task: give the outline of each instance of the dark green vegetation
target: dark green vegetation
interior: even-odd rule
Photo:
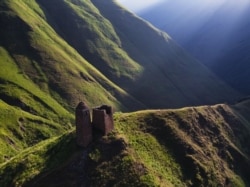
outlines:
[[[185,120],[187,113],[195,109],[169,111],[147,111],[128,114],[119,112],[116,116],[117,131],[107,137],[99,138],[86,150],[76,147],[74,139],[74,109],[78,102],[83,100],[91,107],[105,103],[112,106],[119,111],[132,111],[148,108],[165,108],[217,103],[236,99],[240,95],[222,82],[172,41],[170,37],[117,5],[113,1],[89,0],[16,0],[1,0],[0,5],[0,116],[0,186],[72,186],[83,184],[95,186],[113,185],[124,186],[154,186],[159,184],[184,186],[228,183],[247,184],[247,178],[244,174],[247,170],[244,166],[248,166],[248,153],[240,142],[236,145],[232,138],[227,140],[235,145],[230,158],[241,161],[239,166],[232,161],[233,168],[226,167],[226,160],[218,156],[221,169],[217,164],[216,157],[205,156],[191,139],[193,134],[187,134],[187,141],[183,140],[180,126],[185,126],[181,119]],[[186,147],[189,143],[195,153],[189,157],[191,172],[187,171],[186,154],[190,155]],[[204,169],[204,162],[211,158],[215,161],[212,166]],[[236,117],[241,125],[248,125],[247,119]],[[215,177],[214,171],[223,171],[222,166],[227,172]],[[174,117],[172,127],[163,122]],[[248,106],[242,105],[238,110],[244,114]],[[249,132],[246,127],[242,136],[243,140]],[[220,128],[220,121],[210,122]],[[215,155],[217,149],[216,145],[212,150]],[[180,129],[180,134],[171,128]],[[211,135],[211,141],[217,134],[216,133]],[[235,112],[225,112],[231,116]],[[225,104],[222,108],[229,109]],[[162,130],[163,134],[157,133]]]
[[[242,187],[250,185],[249,175],[250,169],[250,143],[249,139],[250,131],[250,100],[231,106],[222,104],[213,106],[192,107],[173,110],[148,110],[129,113],[115,113],[115,120],[116,130],[107,136],[102,137],[96,134],[94,142],[86,149],[80,148],[75,145],[75,132],[67,133],[57,138],[52,138],[22,152],[8,161],[0,165],[0,186],[7,186],[92,186],[204,186],[229,186]]]

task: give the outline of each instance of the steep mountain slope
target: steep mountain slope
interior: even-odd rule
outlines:
[[[250,100],[231,106],[222,104],[213,106],[192,107],[173,110],[151,110],[128,113],[115,113],[115,123],[116,131],[105,137],[95,136],[95,141],[86,149],[76,147],[75,136],[72,132],[57,138],[42,142],[38,145],[21,153],[9,161],[0,165],[1,186],[86,186],[208,186],[231,186],[238,187],[249,186],[250,158],[249,142],[250,128]]]
[[[111,1],[106,4],[98,6],[99,1],[93,1],[100,11],[99,13],[90,1],[67,2],[66,4],[61,1],[45,2],[41,0],[39,2],[47,14],[51,24],[61,36],[79,52],[83,56],[109,78],[136,98],[149,107],[175,107],[195,104],[199,104],[204,102],[211,103],[215,100],[222,101],[226,100],[225,95],[234,95],[231,91],[227,94],[223,91],[229,90],[222,83],[217,86],[218,80],[196,62],[192,64],[194,60],[183,52],[173,42],[166,42],[166,40],[170,40],[166,35],[155,30],[146,24],[142,23],[140,27],[146,33],[140,39],[138,31],[134,28],[130,31],[122,27],[130,25],[126,21],[131,22],[138,25],[137,22],[141,23],[143,21],[136,17],[127,13],[125,17],[118,12],[127,12],[122,10]],[[189,92],[183,85],[189,86],[192,81],[192,85],[205,86],[215,90],[218,95],[204,93],[204,89],[198,89],[197,94]],[[180,64],[180,56],[189,68],[185,67],[177,67],[170,72],[164,70],[168,66],[175,68],[172,64],[167,65],[166,61],[173,61],[168,63]],[[112,13],[109,18],[102,10],[102,8],[109,9]],[[187,83],[181,84],[187,77],[190,79]],[[78,11],[73,16],[71,15],[72,9]],[[148,88],[152,85],[156,86],[153,90]],[[200,101],[200,95],[207,95]],[[187,70],[193,68],[194,65],[198,67],[194,70]],[[120,25],[115,25],[116,22],[125,23]],[[145,37],[153,39],[145,41]],[[202,74],[197,74],[196,71],[203,72]],[[153,46],[150,48],[145,48],[145,46]],[[172,78],[174,73],[177,78]],[[117,29],[124,32],[125,33],[118,32]],[[164,53],[170,50],[174,52]],[[194,82],[199,79],[201,82]],[[57,2],[57,6],[52,5]],[[147,36],[147,31],[151,34]],[[143,52],[138,53],[138,49]],[[144,94],[145,90],[147,90],[147,94]],[[119,20],[120,17],[125,20]],[[162,44],[156,41],[162,41]],[[140,44],[141,40],[145,42]],[[145,57],[150,55],[150,58]]]
[[[70,122],[71,124],[73,121],[73,115],[65,109],[58,102],[43,91],[26,76],[19,69],[11,56],[0,46],[0,54],[1,58],[0,63],[1,67],[0,74],[0,108],[1,112],[0,123],[0,143],[1,147],[0,156],[0,162],[7,160],[14,155],[23,149],[33,145],[40,141],[60,134],[71,128]]]
[[[165,34],[152,27],[137,17],[116,5],[113,1],[61,1],[57,0],[48,2],[41,0],[34,2],[25,1],[15,2],[6,0],[1,3],[2,10],[1,23],[9,26],[1,27],[1,44],[14,59],[21,71],[64,106],[68,108],[75,105],[80,100],[86,100],[91,106],[103,102],[114,105],[118,108],[136,109],[143,108],[143,104],[149,107],[176,107],[206,103],[215,103],[227,101],[237,98],[237,94],[186,53]],[[103,74],[111,80],[110,82]],[[118,86],[111,82],[115,82]]]
[[[178,107],[183,106],[200,104],[204,102],[211,103],[215,100],[218,100],[224,103],[226,94],[225,91],[229,89],[203,66],[184,51],[165,33],[158,30],[134,15],[117,6],[113,1],[106,1],[92,0],[94,4],[99,10],[112,24],[122,43],[122,46],[132,58],[136,60],[144,69],[143,73],[140,78],[124,86],[124,84],[119,84],[135,96],[139,96],[141,101],[151,107]],[[235,95],[230,90],[229,97]],[[208,89],[210,91],[204,91]]]
[[[127,108],[136,107],[141,108],[141,105],[139,104],[124,91],[110,81],[98,71],[81,56],[59,36],[51,26],[47,23],[46,12],[43,12],[42,10],[36,2],[24,1],[19,2],[7,1],[2,1],[2,6],[5,11],[2,10],[1,23],[7,27],[1,27],[1,44],[13,59],[21,71],[26,75],[43,90],[54,97],[69,109],[76,105],[79,100],[85,100],[91,105],[96,105],[105,102],[113,105],[120,109],[125,108],[124,105],[129,105],[129,99],[134,103]],[[120,103],[123,99],[128,102]]]
[[[52,138],[67,132],[71,129],[74,123],[74,109],[79,100],[84,100],[91,108],[104,103],[112,106],[118,111],[133,111],[138,109],[153,108],[173,107],[230,101],[238,97],[237,93],[219,80],[172,41],[165,33],[161,32],[142,20],[118,6],[112,1],[55,0],[46,2],[42,0],[31,1],[27,0],[18,1],[10,0],[1,0],[0,5],[0,66],[0,108],[1,112],[0,121],[0,162],[12,162],[12,157],[23,150],[34,151],[31,147],[46,139],[50,142]]]
[[[207,1],[201,1],[195,0],[191,2],[179,0],[174,1],[164,1],[154,7],[138,13],[142,17],[171,35],[177,42],[225,81],[231,85],[231,86],[245,94],[250,94],[249,83],[250,68],[249,61],[249,46],[250,10],[250,4],[248,0],[243,0],[236,2],[232,0],[211,2]]]
[[[44,13],[35,1],[11,1],[5,0],[0,2],[1,11],[0,12],[0,64],[2,68],[0,70],[0,108],[1,112],[0,125],[1,162],[9,159],[18,152],[43,140],[60,134],[70,129],[74,123],[72,112],[77,103],[81,100],[86,100],[90,107],[104,103],[112,105],[115,109],[122,110],[134,110],[145,106],[138,102],[123,90],[109,80],[81,56],[61,38],[47,22]]]

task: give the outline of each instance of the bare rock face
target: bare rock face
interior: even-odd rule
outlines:
[[[80,102],[76,108],[75,113],[76,131],[76,140],[78,145],[83,147],[87,147],[92,141],[92,126],[91,122],[90,113],[88,106],[83,102]]]

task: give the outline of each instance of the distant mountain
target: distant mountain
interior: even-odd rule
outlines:
[[[233,0],[212,2],[195,0],[191,2],[187,1],[178,0],[176,1],[165,1],[150,9],[137,13],[142,17],[161,29],[167,32],[175,40],[195,57],[203,63],[230,85],[244,94],[248,95],[250,94],[249,79],[250,71],[249,54],[250,36],[249,32],[250,28],[250,1],[242,0],[240,2],[232,1]]]

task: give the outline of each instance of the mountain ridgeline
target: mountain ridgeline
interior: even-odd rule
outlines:
[[[0,132],[0,186],[125,186],[129,184],[133,186],[215,186],[222,185],[245,186],[249,185],[249,142],[246,137],[250,135],[248,114],[250,109],[249,101],[243,101],[235,105],[226,104],[237,100],[241,95],[222,81],[178,45],[166,33],[159,30],[111,0],[19,0],[1,0],[0,5]],[[118,112],[114,114],[116,130],[107,136],[102,137],[96,136],[92,144],[86,149],[75,146],[74,117],[75,106],[82,100],[91,108],[104,104],[110,105]],[[219,103],[225,103],[214,106],[194,107],[200,105],[210,105]],[[180,109],[165,109],[187,107]]]
[[[114,118],[116,130],[104,137],[94,136],[94,142],[86,149],[76,147],[75,133],[71,132],[41,142],[31,148],[25,150],[16,156],[0,165],[0,186],[16,186],[58,187],[63,186],[71,187],[86,186],[160,186],[167,187],[171,186],[186,187],[228,186],[241,187],[246,187],[250,185],[249,175],[250,169],[250,143],[249,139],[250,129],[249,123],[250,101],[246,101],[233,105],[220,104],[213,106],[191,107],[172,110],[147,110],[128,113],[115,113]]]

